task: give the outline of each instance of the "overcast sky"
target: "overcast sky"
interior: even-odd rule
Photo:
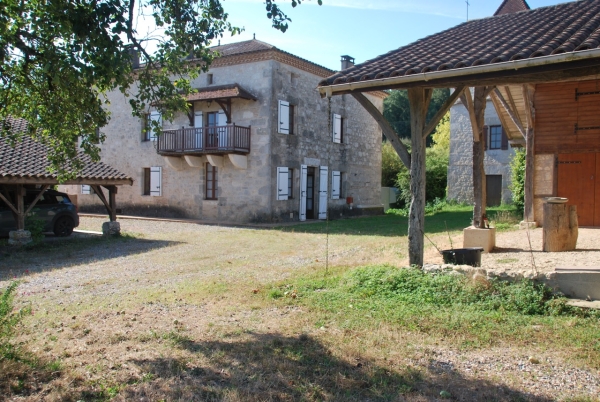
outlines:
[[[340,69],[340,56],[346,54],[356,58],[357,63],[363,62],[424,37],[454,26],[467,20],[467,5],[465,0],[323,0],[323,6],[318,6],[316,0],[303,0],[302,5],[292,9],[290,0],[277,0],[277,4],[281,5],[292,20],[290,27],[286,33],[281,33],[271,28],[262,0],[223,0],[223,4],[232,24],[245,28],[245,32],[232,38],[222,38],[221,44],[250,39],[256,34],[256,38],[291,53],[334,70]],[[503,0],[470,0],[469,19],[481,18],[492,16]],[[527,0],[530,7],[535,8],[564,3],[566,0]]]

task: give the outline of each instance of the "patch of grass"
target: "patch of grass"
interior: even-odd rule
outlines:
[[[453,339],[457,345],[467,348],[491,346],[504,342],[514,345],[527,345],[533,342],[549,347],[560,347],[577,353],[595,367],[600,367],[600,353],[582,353],[585,348],[593,348],[600,352],[600,345],[597,340],[597,331],[600,312],[575,308],[566,305],[566,299],[553,295],[548,288],[530,281],[514,283],[493,280],[474,283],[465,277],[449,273],[429,274],[417,269],[405,269],[388,266],[370,266],[349,271],[344,274],[325,280],[321,277],[300,279],[294,286],[298,291],[297,300],[316,309],[315,320],[350,329],[362,329],[376,327],[381,322],[444,339]]]
[[[518,262],[519,260],[515,258],[506,258],[502,259],[498,259],[497,262],[500,263],[504,264],[505,263],[509,263]]]

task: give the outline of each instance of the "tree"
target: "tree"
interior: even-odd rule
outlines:
[[[392,90],[389,95],[384,101],[384,116],[394,129],[400,138],[410,138],[411,134],[410,125],[410,111],[407,90]],[[426,120],[429,121],[446,101],[450,95],[450,91],[448,88],[440,89],[437,88],[433,90],[432,98],[428,110]],[[429,137],[426,145],[431,145],[431,137]]]
[[[18,142],[18,135],[12,131],[7,117],[24,118],[30,123],[27,134],[50,146],[49,158],[62,180],[69,177],[64,168],[70,161],[76,168],[82,166],[76,157],[78,147],[98,161],[99,157],[97,129],[106,125],[110,117],[105,107],[107,102],[104,96],[108,91],[118,89],[130,98],[133,115],[142,117],[150,105],[158,105],[165,119],[170,120],[177,111],[186,111],[188,106],[183,97],[193,91],[189,82],[209,67],[215,55],[209,48],[211,41],[227,33],[236,34],[241,30],[228,23],[228,16],[219,0],[1,0],[0,5],[0,136]],[[265,0],[267,15],[275,29],[286,32],[290,20],[274,0]],[[144,16],[156,26],[157,32],[142,34],[136,30],[137,21]],[[294,7],[304,0],[286,0]],[[134,62],[138,57],[141,63],[139,69]]]

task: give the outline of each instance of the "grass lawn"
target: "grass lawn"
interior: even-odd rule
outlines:
[[[18,252],[0,246],[0,289],[4,289],[13,277],[21,280],[14,303],[17,308],[29,306],[32,313],[23,320],[13,343],[19,347],[18,359],[0,359],[0,393],[6,400],[85,401],[127,400],[270,401],[394,401],[399,400],[598,401],[595,391],[600,389],[600,316],[569,309],[542,290],[526,284],[511,286],[483,281],[472,283],[454,275],[428,276],[416,271],[396,269],[406,260],[406,217],[382,216],[269,229],[244,229],[161,222],[123,221],[122,228],[130,234],[120,239],[80,238],[67,243],[55,242]],[[447,237],[446,228],[454,234],[469,223],[471,212],[469,208],[458,207],[426,218],[426,231],[435,243]],[[103,220],[84,218],[81,228],[97,230]]]

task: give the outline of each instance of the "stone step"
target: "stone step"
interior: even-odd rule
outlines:
[[[600,300],[600,267],[557,267],[555,270],[555,279],[560,290],[563,293],[568,297],[576,299],[597,301]]]
[[[575,299],[571,299],[573,300],[570,300],[566,303],[567,305],[576,307],[594,309],[600,310],[600,301],[590,301]]]

